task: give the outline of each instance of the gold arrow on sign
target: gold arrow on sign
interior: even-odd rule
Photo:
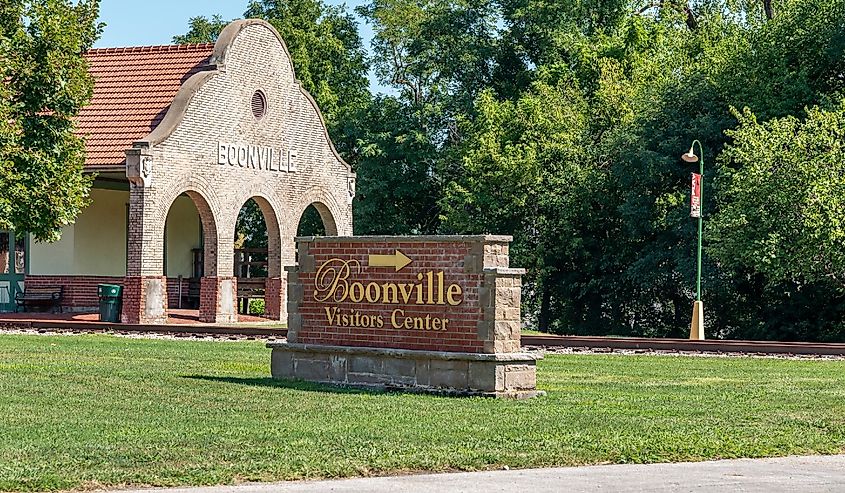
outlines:
[[[369,266],[378,267],[394,267],[397,272],[412,262],[412,260],[405,255],[400,250],[395,250],[393,255],[379,255],[373,254],[369,255],[368,264]]]

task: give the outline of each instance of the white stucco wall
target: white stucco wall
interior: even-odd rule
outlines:
[[[77,217],[76,223],[63,228],[61,239],[54,243],[30,243],[30,275],[124,276],[126,272],[126,219],[130,192],[95,188],[91,192],[92,204]],[[191,249],[201,247],[200,219],[197,210],[189,196],[181,196],[176,199],[168,215],[167,226],[167,275],[175,277],[179,275],[189,277],[192,272],[192,258]]]
[[[29,274],[40,275],[68,275],[73,274],[74,235],[75,231],[74,225],[70,225],[62,228],[61,239],[54,243],[40,243],[30,240],[30,248],[28,253],[30,257],[30,267]]]
[[[92,203],[77,218],[75,223],[63,228],[61,239],[53,244],[32,242],[30,246],[30,275],[77,275],[124,276],[126,269],[126,220],[129,191],[112,190],[95,188],[91,190]]]
[[[93,189],[91,195],[93,202],[77,219],[75,224],[74,247],[74,274],[81,275],[124,276],[126,271],[126,221],[129,193],[125,191]]]

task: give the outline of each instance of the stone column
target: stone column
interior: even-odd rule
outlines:
[[[477,325],[478,337],[483,343],[483,353],[508,353],[520,351],[521,307],[521,278],[525,273],[525,269],[509,268],[509,247],[510,237],[488,235],[473,244],[471,253],[465,258],[465,272],[472,274],[483,274],[483,281],[479,291],[479,299],[483,316]]]
[[[288,325],[287,340],[290,342],[297,342],[299,333],[302,323],[302,319],[299,311],[299,307],[303,300],[304,293],[302,285],[299,280],[299,272],[300,268],[296,266],[285,267],[287,275],[287,285],[288,289],[287,304],[287,317]],[[300,244],[300,255],[303,256],[303,249],[307,252],[307,244]],[[306,258],[308,253],[305,253]]]
[[[167,282],[163,274],[163,239],[164,221],[153,212],[154,208],[147,203],[151,200],[149,189],[132,182],[130,186],[130,201],[127,254],[127,273],[124,280],[123,303],[121,322],[135,324],[162,324],[167,322]]]
[[[478,323],[479,337],[484,343],[484,353],[508,353],[520,351],[521,345],[520,337],[521,319],[520,309],[521,303],[521,276],[525,273],[525,269],[518,269],[503,267],[484,269],[484,284],[480,291],[480,300],[485,314],[483,320]]]
[[[237,278],[232,276],[227,277],[201,277],[200,296],[199,321],[206,323],[236,323],[238,320],[236,301],[237,291]]]
[[[286,322],[290,325],[289,316],[289,293],[288,282],[289,270],[296,264],[297,248],[295,241],[285,240],[280,243],[279,249],[272,250],[268,256],[268,277],[265,287],[265,316],[271,319]],[[274,256],[273,252],[277,252]]]

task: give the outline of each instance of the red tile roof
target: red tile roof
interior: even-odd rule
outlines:
[[[77,133],[86,139],[86,170],[91,171],[125,165],[125,150],[147,135],[160,123],[181,85],[193,74],[206,69],[215,44],[179,45],[93,49],[84,54],[95,82],[92,100],[89,105],[83,108],[76,119],[78,124]]]

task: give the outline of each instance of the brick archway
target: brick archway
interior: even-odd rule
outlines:
[[[192,190],[185,190],[180,196],[183,194],[191,199],[199,215],[202,227],[203,245],[203,277],[207,276],[214,277],[218,275],[218,260],[217,256],[219,239],[218,234],[217,222],[212,209],[202,193]],[[161,222],[162,233],[166,227],[167,218],[178,196],[177,196],[172,199],[166,209],[164,216],[165,220]],[[166,276],[166,271],[161,273]],[[160,236],[164,238],[164,233]]]
[[[281,234],[279,219],[274,205],[267,196],[259,192],[245,200],[238,212],[251,200],[257,204],[265,224],[267,236],[267,274],[263,284],[264,291],[265,317],[275,320],[281,320],[286,318],[285,304],[286,300],[285,278],[283,271],[283,256]],[[235,272],[236,276],[240,276],[241,272]],[[232,224],[233,229],[236,224]]]
[[[129,231],[127,273],[124,283],[125,288],[122,320],[126,323],[166,323],[168,306],[167,277],[164,269],[165,243],[165,230],[168,214],[178,197],[184,195],[190,198],[198,213],[202,227],[203,247],[203,262],[199,296],[199,321],[211,323],[229,323],[238,321],[235,306],[237,284],[231,270],[232,246],[231,234],[221,234],[220,221],[216,212],[221,210],[218,200],[209,187],[200,181],[190,180],[188,185],[160,189],[156,195],[149,189],[133,188],[130,194],[130,227]]]
[[[178,197],[184,195],[191,199],[199,215],[202,228],[203,263],[199,289],[199,321],[210,323],[237,323],[236,297],[237,281],[232,271],[226,271],[226,263],[222,261],[220,253],[231,250],[228,246],[230,242],[220,236],[219,220],[214,213],[220,208],[211,204],[218,200],[213,194],[211,203],[206,197],[207,192],[202,192],[197,189],[190,188],[169,199],[169,204],[164,209],[164,219],[161,223],[163,233],[169,212]],[[166,281],[167,272],[161,272]],[[232,255],[230,251],[225,257]],[[161,234],[163,240],[165,235]]]
[[[326,236],[337,236],[338,234],[337,224],[331,212],[327,206],[321,202],[314,202],[311,204],[318,212],[325,228]]]
[[[331,193],[323,186],[316,185],[311,187],[297,200],[293,216],[289,218],[291,241],[297,234],[298,226],[307,208],[312,205],[318,212],[325,228],[327,236],[352,236],[351,208],[342,207]]]

